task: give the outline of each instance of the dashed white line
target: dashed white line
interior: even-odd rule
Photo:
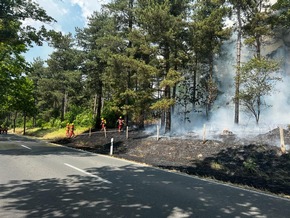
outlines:
[[[23,147],[30,150],[32,149],[24,145],[20,145]]]
[[[98,176],[91,173],[85,171],[69,164],[65,163],[64,163],[65,165],[78,171],[88,175],[92,177],[96,178],[100,181],[106,183],[111,184],[113,183],[109,181]]]

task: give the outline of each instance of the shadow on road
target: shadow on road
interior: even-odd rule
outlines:
[[[0,198],[4,203],[0,205],[0,217],[7,212],[12,213],[16,211],[21,212],[26,217],[125,217],[212,217],[273,217],[266,214],[274,215],[277,211],[288,209],[278,205],[272,205],[265,201],[260,201],[255,193],[249,193],[246,195],[241,191],[225,187],[220,190],[217,184],[211,184],[205,188],[206,181],[197,180],[193,182],[192,178],[181,176],[154,169],[139,167],[132,165],[128,165],[117,169],[108,167],[84,169],[87,171],[111,182],[107,183],[97,178],[75,175],[71,175],[64,179],[48,179],[16,181],[11,181],[7,184],[0,184]],[[220,197],[220,199],[211,197],[213,192]],[[232,201],[234,195],[238,196],[240,200]],[[225,192],[224,188],[228,188],[230,192]]]

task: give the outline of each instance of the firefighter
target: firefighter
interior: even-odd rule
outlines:
[[[70,125],[71,124],[67,123],[66,128],[66,137],[69,137],[70,131]]]
[[[70,138],[75,137],[74,129],[75,129],[74,123],[73,122],[70,126],[70,131],[69,136]]]
[[[124,124],[124,119],[123,121],[122,117],[121,115],[117,121],[118,125],[118,130],[120,133],[122,129]]]
[[[105,132],[106,128],[106,120],[103,118],[101,118],[101,131],[104,130]]]

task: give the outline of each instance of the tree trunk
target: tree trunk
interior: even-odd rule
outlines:
[[[17,112],[16,113],[15,111],[15,114],[13,118],[13,131],[15,134],[16,126]]]
[[[196,98],[197,80],[197,75],[198,63],[198,59],[196,55],[195,58],[195,64],[193,74],[193,89],[192,96],[193,94],[192,98],[193,110],[195,110],[196,104],[197,99]]]
[[[68,95],[66,89],[64,95],[63,111],[63,119],[65,117],[67,109],[67,107]]]
[[[256,39],[256,54],[258,59],[262,58],[261,57],[261,41],[260,36],[257,36]]]
[[[33,115],[33,127],[36,127],[36,115]]]
[[[16,127],[16,119],[13,119],[13,133],[15,133]]]
[[[238,5],[237,10],[238,27],[237,44],[237,67],[235,81],[235,100],[234,98],[235,104],[235,110],[234,121],[237,125],[239,122],[239,108],[240,102],[239,98],[240,80],[240,72],[241,54],[241,33],[242,35],[241,29],[242,27],[240,7]]]
[[[171,111],[172,107],[170,105],[169,108],[166,109],[165,114],[165,133],[166,133],[170,132],[171,128]],[[166,61],[165,68],[166,75],[167,75],[170,69],[170,50],[169,45],[170,44],[166,43],[164,53],[164,57]],[[171,98],[171,90],[170,86],[167,85],[165,88],[165,91],[164,96],[168,100],[172,99]]]
[[[101,116],[102,102],[102,96],[100,95],[98,95],[97,100],[97,104],[96,119],[98,124],[99,124],[101,120]]]
[[[145,117],[145,112],[143,109],[139,117],[138,128],[139,130],[143,130],[145,127],[144,123]]]
[[[209,60],[209,78],[207,82],[207,89],[208,95],[206,103],[206,117],[208,121],[210,116],[212,106],[216,97],[215,95],[216,95],[215,91],[216,91],[214,86],[215,86],[213,78],[213,54],[211,54]]]
[[[133,28],[133,17],[134,19],[133,12],[132,14],[134,0],[129,0],[129,4],[128,6],[129,10],[128,15],[129,16],[128,21],[129,33],[131,33]],[[131,78],[132,74],[131,70],[128,70],[128,74],[127,87],[129,90],[131,87]],[[129,121],[129,111],[126,111],[125,119],[125,123],[128,127]],[[128,46],[128,48],[132,48],[132,41],[129,41]],[[126,103],[124,104],[128,105],[129,103],[129,99],[127,96],[126,101]],[[128,54],[128,58],[130,56],[129,52]]]
[[[176,85],[174,85],[172,91],[172,99],[175,99],[176,97]],[[175,106],[174,104],[171,108],[171,114],[175,115],[174,114],[175,110]]]
[[[161,114],[161,129],[163,129],[165,125],[165,111],[162,111]]]
[[[61,121],[65,120],[64,119],[64,117],[66,109],[66,90],[64,90],[62,100],[61,116]]]
[[[99,124],[101,120],[101,116],[103,104],[102,96],[103,94],[103,84],[101,80],[100,79],[98,86],[99,86],[97,95],[96,96],[96,107],[94,113],[96,113],[96,117],[97,125],[98,127],[98,123]]]
[[[23,130],[23,135],[27,134],[26,133],[26,112],[24,112],[24,117]]]
[[[175,99],[176,97],[176,83],[173,87],[172,92],[172,98]],[[176,59],[178,58],[177,47],[177,43],[176,43],[175,44],[174,58]],[[176,71],[178,70],[178,66],[176,61],[175,60],[174,66],[174,70]],[[175,109],[175,105],[173,105],[172,108],[171,113],[174,114]],[[175,43],[176,41],[175,39]]]
[[[170,107],[166,110],[165,117],[166,121],[165,124],[165,133],[166,133],[170,132],[171,128],[171,107]],[[171,96],[170,87],[168,86],[166,86],[165,91],[165,97],[169,100]]]

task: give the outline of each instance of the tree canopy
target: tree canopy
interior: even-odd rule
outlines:
[[[127,124],[137,125],[140,129],[150,120],[159,120],[164,132],[170,132],[172,127],[172,119],[182,123],[190,122],[193,116],[199,116],[208,120],[218,107],[217,100],[224,94],[234,95],[235,107],[243,106],[254,114],[256,123],[260,118],[262,98],[274,90],[274,81],[281,77],[272,77],[279,68],[278,63],[263,50],[271,43],[277,31],[289,31],[289,3],[285,0],[279,0],[272,6],[268,0],[252,0],[248,1],[224,0],[211,1],[207,0],[115,0],[103,6],[101,11],[93,13],[88,19],[87,27],[76,27],[76,35],[47,31],[43,26],[38,29],[32,26],[23,26],[23,21],[28,18],[44,23],[54,21],[37,3],[26,0],[5,0],[0,2],[0,96],[2,112],[16,111],[34,118],[34,125],[41,125],[52,121],[62,126],[67,122],[86,123],[93,123],[95,128],[99,128],[101,117],[106,117],[108,127],[115,127],[118,116],[124,116]],[[223,74],[217,63],[223,55],[223,49],[226,44],[231,42],[237,45],[236,60],[237,73],[230,78],[236,89],[235,94],[222,92]],[[54,50],[47,60],[35,59],[34,63],[27,63],[22,55],[33,45],[40,45],[46,39]],[[241,61],[242,46],[250,51]],[[234,121],[238,123],[238,108]],[[235,22],[229,26],[229,19]]]

